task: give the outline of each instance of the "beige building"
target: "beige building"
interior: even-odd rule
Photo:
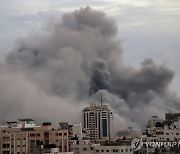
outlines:
[[[132,150],[130,146],[123,141],[123,145],[114,144],[116,140],[112,138],[102,138],[95,141],[99,144],[94,144],[88,139],[89,135],[86,134],[82,128],[81,124],[76,124],[70,125],[67,123],[59,123],[59,127],[57,129],[48,122],[42,124],[42,126],[36,126],[32,119],[21,119],[17,122],[7,122],[7,126],[3,125],[0,130],[0,154],[44,154],[42,153],[51,154],[70,154],[75,153],[73,154],[79,153],[83,154],[100,153],[124,153],[131,154]],[[106,111],[111,114],[111,110]],[[108,146],[104,145],[108,141]]]
[[[88,151],[82,151],[81,154],[133,154],[133,151],[130,145],[114,146],[107,146],[99,145],[95,145],[92,150]],[[141,154],[143,154],[142,152]]]
[[[0,154],[14,154],[35,153],[39,153],[39,151],[47,151],[46,148],[58,148],[60,152],[64,152],[71,151],[71,144],[70,139],[72,136],[72,131],[69,127],[69,129],[57,129],[54,127],[49,123],[45,123],[44,122],[42,126],[35,126],[34,121],[31,119],[22,119],[17,123],[17,127],[10,127],[2,129],[0,133]]]
[[[118,146],[105,146],[99,145],[101,146],[95,146],[93,152],[94,150],[94,153],[104,154],[111,153],[109,154],[116,153],[129,154],[133,154],[133,153],[132,149],[130,145]]]

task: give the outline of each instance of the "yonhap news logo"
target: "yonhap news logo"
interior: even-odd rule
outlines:
[[[167,148],[180,147],[180,141],[178,142],[173,141],[169,141],[165,142],[167,141],[163,141],[147,142],[143,142],[143,139],[141,138],[136,138],[132,140],[131,145],[133,151],[137,151],[141,149],[143,148],[141,147],[150,148]]]
[[[141,149],[142,149],[143,145],[143,143],[142,138],[136,138],[132,140],[131,145],[133,151],[137,151]]]

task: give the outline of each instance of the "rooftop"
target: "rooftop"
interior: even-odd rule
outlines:
[[[110,110],[107,106],[108,105],[96,104],[92,104],[94,105],[90,105],[90,107],[83,108],[85,109],[82,111],[97,111]]]
[[[19,122],[13,121],[9,122],[5,122],[8,124],[17,124]]]
[[[30,121],[35,121],[32,119],[17,119],[21,122]]]

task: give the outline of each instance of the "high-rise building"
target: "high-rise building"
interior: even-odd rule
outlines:
[[[113,136],[113,114],[111,110],[106,106],[108,105],[97,104],[96,105],[92,105],[89,107],[84,108],[84,109],[82,112],[82,117],[83,129],[87,132],[89,132],[89,136],[91,140],[95,140],[105,138],[112,138]]]

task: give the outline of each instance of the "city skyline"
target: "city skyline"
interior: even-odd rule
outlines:
[[[55,127],[51,122],[44,122],[40,125],[37,125],[33,119],[19,119],[16,121],[6,122],[6,124],[0,125],[0,154],[12,154],[16,153],[19,154],[23,153],[32,154],[48,153],[55,154],[60,154],[65,153],[72,154],[81,153],[79,154],[101,153],[101,154],[108,153],[138,154],[147,153],[152,154],[156,153],[160,154],[165,152],[169,152],[172,154],[179,152],[180,126],[180,113],[166,113],[164,119],[160,119],[156,116],[152,116],[147,122],[147,124],[140,134],[138,134],[131,128],[125,129],[124,131],[120,130],[117,134],[111,134],[112,130],[108,130],[113,124],[113,119],[111,119],[112,111],[105,105],[99,104],[96,104],[86,107],[82,110],[82,123],[77,124],[70,124],[67,122],[59,122],[59,126]],[[108,123],[104,125],[104,120]],[[108,137],[108,132],[110,133]]]
[[[101,3],[91,1],[86,4],[79,0],[76,4],[70,1],[33,1],[26,2],[18,0],[14,3],[4,1],[0,1],[2,21],[0,23],[2,35],[0,46],[2,47],[0,69],[0,121],[12,118],[37,116],[41,118],[46,117],[56,122],[58,120],[79,122],[81,109],[97,101],[102,97],[104,103],[111,107],[114,113],[115,129],[121,126],[122,128],[133,127],[140,130],[150,116],[156,115],[162,118],[165,113],[174,113],[178,112],[180,108],[180,104],[178,80],[179,71],[178,67],[179,47],[178,21],[179,12],[178,7],[180,2],[176,1],[171,4],[169,0],[157,2],[145,0],[139,1],[109,1],[105,0]],[[21,9],[17,8],[21,5]],[[142,116],[138,116],[140,112]]]

